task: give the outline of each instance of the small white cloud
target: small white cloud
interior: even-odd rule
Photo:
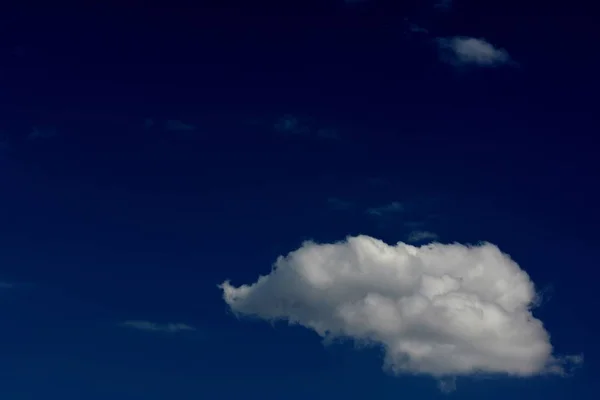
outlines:
[[[391,213],[395,213],[404,211],[404,206],[399,202],[393,202],[387,205],[377,207],[373,207],[366,210],[367,214],[380,217]]]
[[[492,67],[504,65],[512,63],[510,56],[504,49],[497,48],[485,40],[476,38],[459,36],[451,38],[439,38],[437,41],[442,59],[457,66],[466,65],[475,65],[485,67]]]
[[[139,320],[130,320],[122,323],[122,326],[128,327],[140,330],[161,332],[174,333],[185,331],[195,331],[195,328],[186,324],[180,323],[174,323],[160,324],[147,321]]]
[[[256,282],[235,287],[227,281],[220,285],[225,301],[236,314],[257,317],[266,320],[283,320],[311,329],[325,339],[348,338],[359,342],[381,346],[385,352],[385,367],[396,374],[426,374],[440,379],[442,390],[454,389],[452,377],[482,373],[505,374],[524,377],[551,373],[562,374],[568,365],[581,363],[581,357],[555,357],[548,332],[531,311],[535,295],[534,285],[527,273],[493,244],[485,243],[477,246],[433,244],[417,247],[400,242],[393,247],[369,236],[356,236],[342,242],[323,244],[308,242],[286,256],[280,256],[268,275],[259,277]]]
[[[412,243],[417,242],[435,240],[439,238],[438,235],[432,232],[426,231],[412,231],[408,236],[407,241]]]
[[[185,123],[179,120],[168,120],[165,124],[165,129],[171,131],[189,132],[197,130],[195,129],[197,128],[193,125]]]

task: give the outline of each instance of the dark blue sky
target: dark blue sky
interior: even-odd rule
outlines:
[[[16,10],[1,16],[0,67],[0,395],[1,399],[232,399],[242,397],[272,399],[437,398],[443,396],[431,377],[394,376],[381,370],[381,351],[353,348],[351,342],[324,347],[316,333],[300,327],[234,318],[216,285],[227,279],[240,286],[268,273],[277,257],[297,248],[306,238],[328,243],[361,233],[392,243],[406,240],[414,230],[436,233],[442,243],[490,241],[512,257],[531,277],[544,299],[533,315],[542,320],[557,354],[584,354],[585,362],[571,377],[495,378],[459,378],[455,398],[592,398],[598,359],[595,292],[599,214],[597,125],[598,57],[593,50],[599,33],[583,10],[569,13],[547,6],[544,13],[532,6],[457,1],[443,12],[428,1],[398,3],[373,0],[348,4],[334,0],[266,8],[261,4],[213,8],[172,4],[159,9],[131,8]],[[446,60],[440,52],[439,38],[479,38],[507,51],[514,62],[491,66]],[[395,202],[403,204],[401,212],[368,213]],[[186,324],[195,330],[170,329],[168,323]]]

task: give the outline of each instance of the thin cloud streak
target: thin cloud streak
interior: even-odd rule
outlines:
[[[137,320],[129,320],[121,323],[122,326],[144,331],[164,332],[169,333],[176,333],[184,331],[195,331],[196,329],[189,325],[182,323],[172,323],[162,324],[154,323],[149,321]]]
[[[367,214],[374,216],[379,217],[392,213],[396,213],[404,211],[404,207],[402,203],[396,201],[387,205],[376,207],[368,208],[366,211]]]
[[[440,237],[437,234],[429,231],[412,231],[408,236],[407,241],[411,243],[420,242],[425,241],[436,240]]]

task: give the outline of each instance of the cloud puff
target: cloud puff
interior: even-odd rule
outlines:
[[[477,246],[433,244],[417,247],[400,242],[393,247],[369,236],[358,236],[333,244],[306,242],[298,249],[278,258],[270,274],[260,277],[255,283],[236,287],[226,281],[220,285],[225,301],[234,313],[270,320],[284,320],[313,330],[325,339],[349,338],[359,342],[380,345],[385,351],[385,367],[395,373],[427,374],[442,379],[477,373],[500,373],[518,376],[529,376],[545,373],[562,373],[567,364],[578,360],[554,357],[548,335],[542,323],[530,313],[536,297],[533,283],[526,272],[493,244],[485,243]]]
[[[122,326],[128,327],[140,330],[161,332],[174,333],[185,331],[195,331],[195,328],[186,324],[180,323],[174,323],[160,324],[147,321],[137,320],[130,320],[122,323]]]
[[[417,242],[429,240],[434,240],[438,239],[438,235],[432,232],[426,231],[412,231],[408,236],[407,241],[412,243]]]
[[[5,282],[0,281],[0,290],[5,289],[10,289],[14,288],[15,285],[13,283]]]
[[[511,63],[511,59],[508,53],[503,49],[498,49],[485,40],[476,38],[459,36],[451,38],[439,38],[437,41],[442,58],[446,61],[456,65],[474,65],[486,67],[493,67]]]
[[[374,207],[370,208],[366,210],[367,214],[374,216],[382,216],[391,213],[400,212],[404,210],[404,206],[399,202],[393,202],[384,206]]]

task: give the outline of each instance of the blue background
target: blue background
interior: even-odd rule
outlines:
[[[206,8],[181,4],[156,9],[130,8],[15,10],[2,16],[3,35],[0,62],[0,131],[9,146],[0,153],[0,281],[16,283],[13,288],[0,290],[0,399],[178,399],[433,398],[444,396],[429,377],[391,377],[381,370],[381,352],[342,344],[324,347],[316,335],[302,328],[238,320],[228,312],[217,286],[222,280],[248,284],[267,272],[277,256],[297,248],[304,239],[331,241],[362,232],[390,242],[407,239],[407,222],[427,220],[425,227],[449,242],[492,241],[516,260],[544,293],[544,303],[534,313],[545,322],[557,354],[584,353],[585,365],[569,378],[496,379],[460,378],[452,398],[593,398],[598,359],[596,327],[599,221],[597,121],[598,59],[593,49],[598,32],[583,10],[566,13],[547,4],[543,16],[532,6],[459,2],[447,13],[435,13],[427,2],[366,2],[348,5],[334,1],[265,8],[257,4]],[[455,35],[481,36],[507,49],[520,66],[513,68],[457,70],[440,62],[431,37]],[[272,126],[286,112],[308,122],[312,128],[336,128],[340,139],[277,132]],[[131,319],[189,323],[198,331],[175,334],[124,329],[117,324]],[[406,203],[407,212],[375,221],[364,210],[394,201]],[[195,132],[171,132],[161,127],[164,120],[180,120],[198,127]],[[56,137],[28,140],[33,126],[56,128]],[[429,37],[409,32],[404,18],[429,28]],[[348,210],[333,210],[326,201],[333,196],[353,204]],[[146,117],[157,123],[145,130]]]

